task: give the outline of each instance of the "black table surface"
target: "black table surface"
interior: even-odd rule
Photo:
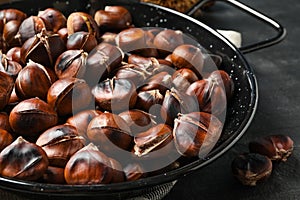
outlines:
[[[179,180],[175,186],[164,200],[185,199],[193,200],[203,199],[208,200],[220,199],[267,200],[300,199],[300,127],[300,47],[299,43],[300,29],[300,1],[296,0],[277,1],[269,0],[242,0],[240,1],[279,21],[287,30],[287,35],[284,41],[274,46],[244,55],[252,67],[253,67],[258,80],[259,96],[259,101],[257,110],[254,119],[249,128],[241,139],[237,142],[235,146],[227,152],[220,158],[208,166],[198,171]],[[294,140],[295,144],[294,150],[292,155],[286,163],[280,163],[275,165],[271,176],[267,181],[254,187],[249,187],[243,186],[234,179],[231,172],[231,163],[234,157],[240,153],[248,151],[248,145],[249,141],[262,136],[271,134],[283,134],[288,135]],[[263,39],[275,33],[270,30],[265,30],[260,26],[256,26],[252,19],[241,17],[234,17],[236,13],[230,10],[225,6],[216,6],[215,11],[218,18],[223,17],[223,19],[214,18],[206,21],[214,21],[213,25],[217,28],[230,28],[238,30],[242,29],[243,40],[246,42]],[[229,20],[225,18],[229,14]]]

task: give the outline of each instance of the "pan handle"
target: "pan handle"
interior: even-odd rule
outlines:
[[[240,47],[241,52],[245,54],[251,52],[264,48],[271,46],[278,43],[284,39],[286,35],[286,29],[279,23],[269,17],[242,3],[236,0],[213,0],[216,1],[221,1],[229,4],[250,15],[254,17],[268,25],[274,29],[277,33],[277,35],[273,37],[267,39],[263,41],[261,41],[244,46]],[[199,2],[188,11],[185,13],[190,16],[194,14],[200,7],[212,0],[200,0]]]

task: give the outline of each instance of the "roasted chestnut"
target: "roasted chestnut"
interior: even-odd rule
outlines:
[[[8,131],[1,128],[0,129],[0,153],[6,146],[10,145],[13,141],[13,137]]]
[[[86,110],[82,111],[69,118],[68,119],[66,123],[71,125],[75,127],[77,130],[79,135],[85,137],[83,138],[87,138],[87,136],[86,134],[88,125],[93,118],[101,114],[102,114],[102,112],[97,110]]]
[[[18,137],[15,141],[2,150],[0,154],[0,172],[1,176],[14,178],[23,180],[27,180],[31,181],[36,180],[43,176],[48,166],[48,159],[46,154],[41,147],[33,143],[28,142],[21,137]]]
[[[22,67],[19,63],[16,62],[11,60],[4,54],[0,52],[0,71],[4,72],[11,76],[15,79],[20,71],[21,71]]]
[[[292,154],[294,142],[293,141],[289,136],[283,135],[271,135],[267,136],[258,138],[257,139],[250,142],[249,145],[250,152],[259,154],[264,155],[268,157],[272,160],[279,161],[287,161],[288,157]]]
[[[84,147],[85,142],[83,137],[79,136],[76,128],[68,124],[58,125],[51,128],[42,133],[38,138],[36,144],[43,148],[47,155],[49,162],[51,166],[64,167],[72,155],[80,149]]]
[[[165,123],[171,126],[175,125],[174,124],[174,120],[177,116],[179,113],[184,114],[200,111],[198,104],[197,99],[192,96],[187,95],[184,93],[180,92],[173,88],[171,90],[167,90],[167,91],[164,98],[161,109],[161,116]]]
[[[9,122],[11,127],[14,132],[23,137],[27,139],[31,139],[32,138],[36,139],[42,132],[53,126],[57,124],[58,120],[57,113],[53,110],[51,106],[42,100],[38,98],[32,98],[23,101],[16,105],[12,110],[9,117]]]
[[[21,40],[17,37],[16,36],[19,30],[19,28],[22,22],[17,20],[12,20],[8,22],[6,22],[6,24],[4,26],[2,35],[4,43],[5,46],[4,51],[9,49],[10,48],[16,46],[21,46],[22,44]]]
[[[110,156],[117,154],[120,149],[129,151],[132,147],[132,143],[133,139],[130,129],[125,120],[123,120],[120,116],[110,113],[105,112],[105,113],[99,115],[92,119],[88,126],[87,131],[87,135],[89,140],[98,146],[99,145],[100,150]]]
[[[173,142],[172,129],[170,126],[163,124],[159,124],[143,132],[142,132],[138,134],[134,137],[134,154],[139,157],[145,156],[158,157],[163,157],[169,154],[173,146],[172,140]],[[158,151],[163,148],[165,149],[162,151]]]
[[[270,176],[272,172],[272,163],[270,159],[266,156],[258,154],[252,153],[247,153],[239,155],[232,161],[232,163],[231,167],[233,175],[244,185],[250,186],[254,186],[259,182],[263,181],[264,180]]]
[[[116,40],[115,40],[117,36],[117,33],[106,32],[101,36],[100,41],[102,42],[112,44],[112,45],[116,45]]]
[[[22,21],[27,17],[26,13],[23,12],[17,9],[11,8],[9,9],[4,9],[0,11],[0,21],[2,21],[5,25],[5,23],[10,21],[13,20]],[[0,32],[2,32],[2,29],[0,29]]]
[[[127,164],[124,168],[124,170],[123,168],[126,178],[127,181],[133,181],[143,178],[147,176],[147,174],[140,164],[136,163],[129,163],[131,164]]]
[[[57,58],[54,68],[55,72],[55,73],[59,79],[68,78],[83,78],[85,73],[85,67],[86,61],[88,54],[82,50],[68,50],[64,52]]]
[[[227,101],[226,92],[224,89],[224,87],[217,82],[210,79],[202,79],[191,84],[188,88],[186,92],[188,95],[196,97],[198,99],[199,107],[201,111],[211,113],[215,115],[219,115],[223,113],[226,109],[227,105]]]
[[[31,16],[22,21],[22,22],[19,28],[18,34],[15,37],[20,40],[22,44],[27,40],[30,38],[34,37],[35,35],[40,33],[43,29],[47,29],[46,28],[44,21],[40,18],[36,16]]]
[[[71,35],[76,32],[82,31],[90,33],[94,35],[97,39],[98,40],[100,35],[99,30],[97,24],[92,16],[87,13],[83,12],[74,12],[70,14],[67,19],[67,24],[68,34]]]
[[[143,29],[139,28],[130,28],[124,30],[119,33],[118,34],[116,38],[116,44],[125,52],[138,52],[148,47],[148,46],[146,43],[146,37],[147,37],[146,33]]]
[[[113,170],[112,170],[109,158],[103,153],[99,151],[97,147],[91,143],[87,146],[76,152],[70,159],[66,165],[64,172],[64,176],[67,183],[72,185],[81,184],[98,184],[102,183],[105,184],[110,182],[113,176]]]
[[[81,32],[76,32],[72,34],[69,36],[67,41],[66,46],[68,50],[82,50],[86,52],[90,52],[91,50],[97,46],[97,41],[96,37],[92,34],[88,32],[79,31]]]
[[[54,8],[48,8],[42,11],[39,11],[38,16],[38,17],[42,19],[45,24],[45,26],[48,31],[52,31],[55,33],[57,33],[59,29],[60,29],[67,26],[66,25],[67,20],[63,13],[58,10]]]
[[[167,55],[173,52],[175,48],[184,43],[183,38],[183,34],[181,31],[177,30],[165,29],[167,30],[163,30],[156,35],[154,39],[153,43],[158,50],[162,55]]]
[[[113,45],[106,43],[101,43],[98,45],[89,53],[86,64],[86,71],[85,76],[84,78],[91,87],[95,86],[100,81],[102,81],[108,78],[109,74],[110,74],[117,70],[121,65],[124,55],[122,51],[117,47]]]
[[[0,112],[0,129],[6,130],[6,131],[10,132],[12,131],[9,123],[9,115],[5,112]]]
[[[149,73],[149,75],[147,76],[153,75],[155,71],[156,73],[157,67],[158,69],[160,65],[159,60],[153,57],[145,57],[134,54],[131,54],[128,58],[128,63],[130,64],[134,64],[138,66],[143,70]]]
[[[64,28],[59,29],[57,33],[64,43],[65,45],[67,43],[68,37],[68,31],[66,27]]]
[[[135,135],[141,132],[143,132],[147,130],[152,127],[156,123],[154,119],[154,116],[148,113],[141,110],[136,109],[132,109],[132,110],[125,111],[119,114],[120,117],[124,119],[129,126],[132,134]]]
[[[113,183],[117,183],[124,182],[125,180],[125,174],[123,170],[122,165],[116,160],[112,158],[109,158],[110,163],[112,170],[112,178],[110,182]]]
[[[9,49],[6,53],[7,58],[10,60],[14,61],[18,63],[20,63],[21,57],[21,47],[13,47]]]
[[[200,49],[197,47],[193,45],[188,44],[184,44],[175,48],[172,54],[171,55],[171,59],[174,66],[178,68],[188,68],[192,69],[195,73],[199,73],[201,74],[203,67],[204,62],[203,55]]]
[[[14,81],[12,77],[6,73],[1,71],[0,72],[0,110],[1,110],[8,104],[10,97],[11,94],[13,90],[14,86]]]
[[[46,101],[47,97],[48,90],[50,87],[56,80],[57,79],[55,74],[52,70],[32,61],[29,61],[25,67],[20,71],[15,82],[15,91],[17,95],[20,99],[27,99],[37,97],[41,99]]]
[[[51,87],[49,88],[47,96],[47,101],[52,108],[57,111],[58,115],[63,116],[69,115],[75,113],[88,107],[90,104],[92,100],[92,96],[91,91],[89,87],[83,79],[71,78],[66,78],[64,79],[60,79],[53,83]]]
[[[21,49],[21,60],[24,64],[30,59],[33,61],[43,65],[44,66],[48,67],[53,68],[56,61],[56,60],[60,54],[64,52],[66,48],[64,43],[63,41],[58,34],[53,34],[43,29],[43,31],[28,39],[23,45]]]
[[[182,68],[175,71],[172,76],[172,83],[176,89],[182,92],[185,92],[190,85],[194,82],[198,80],[199,80],[197,76],[191,69],[186,68]]]
[[[208,79],[213,82],[214,82],[221,87],[224,87],[224,89],[226,92],[227,101],[228,100],[230,100],[233,95],[234,91],[234,83],[230,76],[229,77],[228,73],[223,70],[215,70],[209,75]]]
[[[116,32],[129,28],[132,24],[132,20],[131,15],[128,10],[124,7],[120,6],[107,6],[103,9],[105,10],[100,10],[96,11],[94,18],[100,30],[100,31],[105,32],[109,31]]]
[[[211,150],[215,145],[219,138],[221,134],[223,126],[222,122],[217,118],[213,115],[203,112],[194,112],[187,114],[179,114],[178,118],[175,119],[173,134],[174,139],[176,148],[181,155],[188,157],[195,157],[204,158]]]
[[[101,82],[92,89],[92,94],[94,95],[96,103],[101,109],[109,111],[117,112],[127,110],[132,108],[135,106],[137,97],[136,88],[134,84],[129,80],[125,79],[120,79],[112,78],[114,79],[109,79],[105,81]]]

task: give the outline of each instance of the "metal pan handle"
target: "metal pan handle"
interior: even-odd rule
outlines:
[[[236,0],[213,0],[216,1],[221,1],[229,4],[250,15],[254,17],[263,22],[274,29],[277,33],[277,35],[268,39],[240,47],[241,52],[245,54],[251,52],[264,48],[265,48],[278,43],[284,39],[286,35],[286,29],[279,23],[269,17],[242,3]],[[200,7],[212,0],[200,0],[199,2],[188,11],[185,13],[190,16],[194,14]]]

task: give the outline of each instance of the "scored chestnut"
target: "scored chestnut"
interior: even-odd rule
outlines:
[[[262,182],[263,181],[271,175],[272,171],[272,163],[270,159],[266,156],[260,154],[250,153],[246,153],[244,154],[238,155],[232,162],[231,166],[234,177],[244,185],[251,186],[255,186],[258,182]]]
[[[33,37],[37,34],[39,34],[42,30],[46,28],[44,21],[39,17],[35,16],[31,16],[22,21],[22,22],[19,28],[19,30],[16,36],[15,37],[20,40],[22,44],[27,40],[32,37]]]
[[[78,31],[80,32],[76,32],[70,35],[67,40],[66,46],[68,50],[82,50],[89,53],[93,48],[97,46],[97,41],[96,37],[92,34],[88,32]]]
[[[19,63],[8,58],[8,56],[4,54],[0,51],[0,71],[4,72],[11,76],[15,79],[20,71],[21,71],[22,67]]]
[[[79,136],[76,128],[68,124],[58,125],[48,129],[39,136],[36,142],[36,144],[43,148],[47,155],[49,162],[51,166],[64,167],[72,155],[80,149],[84,147],[85,142],[83,137]]]
[[[262,137],[252,141],[249,144],[249,148],[250,152],[254,153],[258,153],[262,155],[264,155],[268,157],[272,160],[279,161],[287,161],[288,157],[292,154],[294,143],[292,139],[288,136],[284,135],[271,135],[263,137]]]
[[[41,147],[33,143],[28,142],[21,137],[18,137],[15,141],[2,150],[0,154],[0,172],[1,176],[14,178],[22,180],[27,180],[31,181],[36,180],[43,176],[48,166],[48,159],[46,154]]]
[[[66,165],[64,172],[64,176],[67,183],[68,184],[76,185],[81,184],[99,184],[101,183],[106,184],[110,182],[113,176],[113,170],[112,170],[109,158],[97,148],[94,144],[90,143],[89,145],[76,152],[70,159]]]
[[[14,86],[14,81],[12,77],[4,72],[0,71],[0,110],[1,110],[8,104],[10,97],[11,94],[13,90]]]

